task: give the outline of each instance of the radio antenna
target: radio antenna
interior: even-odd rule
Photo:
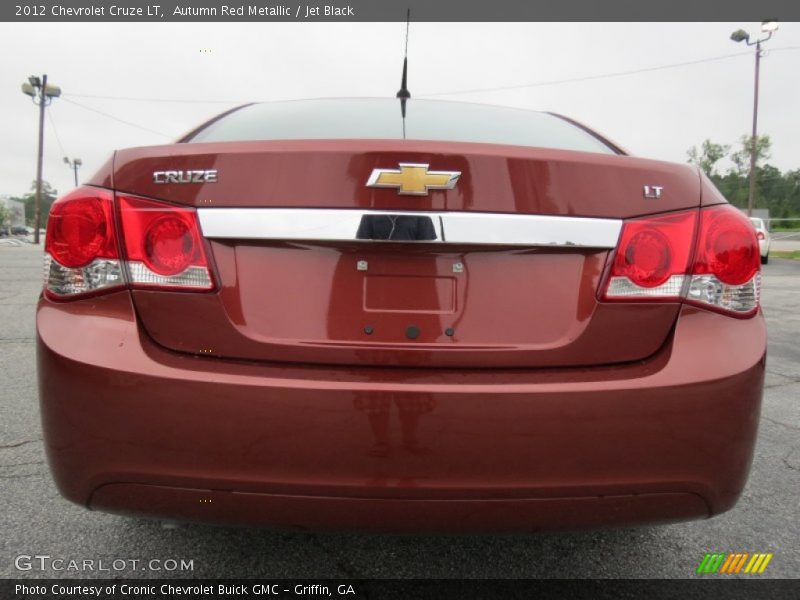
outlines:
[[[410,7],[407,11],[407,16],[405,44],[403,67],[401,83],[401,87],[395,96],[399,99],[406,100],[412,96],[407,88],[407,57],[410,21]]]
[[[406,30],[403,68],[401,82],[401,86],[395,97],[400,98],[401,107],[401,111],[403,122],[403,138],[406,138],[405,129],[406,107],[406,102],[411,96],[407,86],[407,67],[408,63],[407,59],[410,21],[410,8],[407,8],[407,15]]]

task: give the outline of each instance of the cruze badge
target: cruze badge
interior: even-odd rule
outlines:
[[[173,170],[157,171],[153,172],[153,183],[160,184],[174,183],[178,184],[197,183],[214,183],[218,181],[218,173],[216,169],[208,170]]]
[[[459,171],[428,171],[429,164],[399,163],[399,169],[387,169],[377,168],[373,170],[366,184],[367,187],[384,188],[396,188],[398,194],[407,195],[427,195],[430,190],[445,189],[453,189],[458,181],[461,174]]]

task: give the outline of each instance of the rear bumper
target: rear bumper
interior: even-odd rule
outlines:
[[[742,321],[694,308],[683,308],[670,343],[647,362],[592,369],[494,370],[385,369],[252,364],[181,355],[160,348],[139,330],[127,292],[59,305],[43,298],[37,312],[39,383],[46,448],[53,476],[62,494],[73,501],[100,510],[175,518],[247,522],[317,528],[515,530],[596,526],[702,518],[731,508],[745,485],[755,441],[764,375],[765,330],[762,316]]]

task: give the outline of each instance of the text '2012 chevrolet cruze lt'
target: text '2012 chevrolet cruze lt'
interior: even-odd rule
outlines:
[[[345,99],[252,104],[212,119],[175,144],[118,151],[90,181],[53,204],[46,237],[45,283],[37,314],[39,386],[47,454],[55,481],[64,497],[94,510],[160,517],[304,527],[394,530],[530,530],[708,518],[733,506],[746,481],[756,437],[764,374],[766,334],[759,306],[760,270],[758,246],[753,227],[695,167],[633,157],[593,131],[559,115],[481,105],[417,100]]]

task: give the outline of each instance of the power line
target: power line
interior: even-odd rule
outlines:
[[[64,148],[58,133],[54,120],[52,116],[52,107],[51,110],[46,112],[53,131],[54,136],[61,151],[63,156],[68,156]]]
[[[771,53],[785,51],[800,50],[800,46],[789,46],[787,47],[782,47],[765,50],[765,55],[769,55]]]
[[[62,97],[65,96],[76,98],[98,99],[105,100],[118,100],[142,102],[165,103],[207,104],[242,104],[248,102],[243,100],[212,100],[190,99],[151,98],[101,95],[88,94],[62,93]]]
[[[638,69],[622,71],[557,80],[552,80],[523,84],[485,88],[477,88],[428,94],[421,94],[428,97],[500,91],[538,87],[618,77],[677,68],[711,62],[719,61],[742,56],[750,56],[753,52],[742,52],[695,60],[649,67]],[[798,50],[800,46],[773,48],[771,52]]]
[[[753,52],[741,52],[726,55],[636,69],[570,78],[487,88],[479,88],[422,94],[422,96],[430,97],[499,91],[548,86],[626,76],[719,61],[742,56],[749,56]],[[240,99],[222,100],[213,100],[116,96],[91,94],[63,93],[62,99],[69,101],[65,96],[69,98],[84,98],[104,100],[117,100],[158,103],[199,104],[243,104],[253,101]],[[800,45],[769,49],[769,53],[800,50]],[[74,104],[88,108],[73,101]],[[136,124],[127,123],[138,127]]]
[[[150,129],[145,127],[120,118],[100,110],[93,108],[63,97],[62,94],[62,100],[69,103],[98,114],[130,126],[167,138],[173,138],[174,136]]]
[[[637,69],[592,75],[565,79],[551,80],[521,84],[488,88],[477,88],[429,94],[423,94],[430,97],[437,96],[469,94],[473,93],[501,91],[547,86],[609,78],[625,76],[644,73],[676,68],[727,59],[752,54],[749,52],[737,53],[703,59]]]

